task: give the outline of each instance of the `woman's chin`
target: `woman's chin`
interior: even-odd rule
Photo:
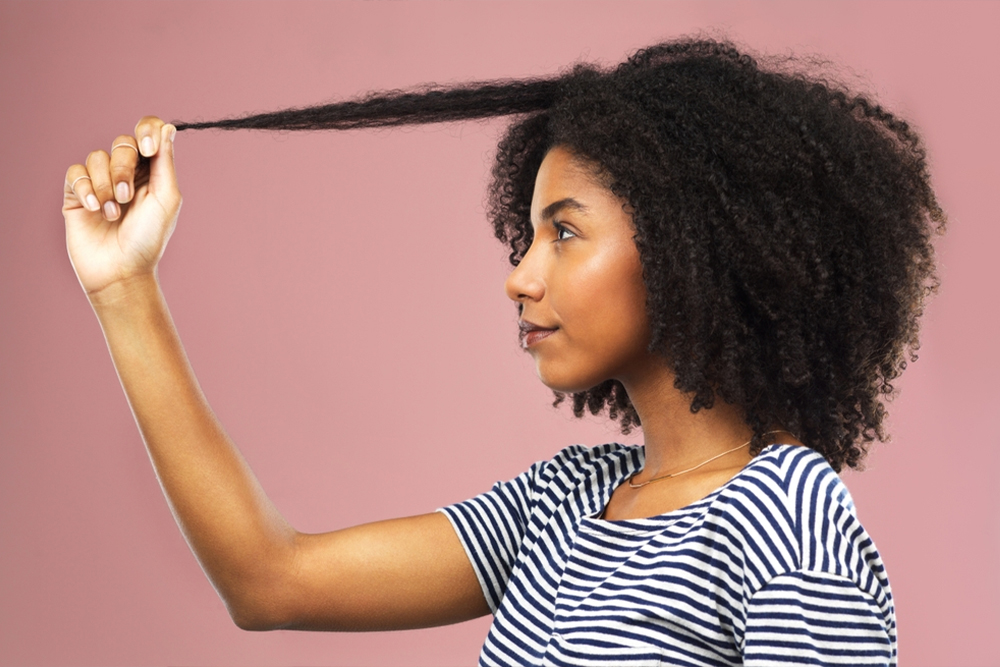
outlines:
[[[545,367],[541,364],[536,364],[536,373],[538,377],[545,386],[554,391],[567,394],[583,392],[593,388],[605,380],[598,379],[583,377],[577,374],[569,373],[564,369],[560,370]]]

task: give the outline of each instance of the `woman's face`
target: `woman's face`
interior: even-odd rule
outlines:
[[[520,264],[510,274],[505,285],[507,295],[521,305],[522,345],[534,357],[539,378],[550,388],[566,393],[584,391],[608,379],[624,380],[648,366],[649,325],[645,307],[646,294],[639,255],[633,239],[634,230],[623,201],[600,183],[592,169],[565,148],[556,146],[546,155],[537,174],[531,208],[531,220],[534,231],[533,242]],[[537,325],[545,330],[531,330],[530,325]]]

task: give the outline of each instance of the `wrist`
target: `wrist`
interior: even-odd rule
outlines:
[[[134,275],[113,282],[97,290],[86,292],[88,299],[95,310],[107,309],[133,301],[138,298],[144,300],[159,294],[160,290],[155,268],[151,272]]]

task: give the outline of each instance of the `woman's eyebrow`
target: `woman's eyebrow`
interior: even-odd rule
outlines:
[[[552,218],[561,210],[568,208],[585,213],[589,210],[586,206],[574,198],[569,197],[557,201],[550,204],[541,211],[540,216],[540,220],[546,220]]]

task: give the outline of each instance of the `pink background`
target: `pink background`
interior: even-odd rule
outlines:
[[[938,247],[944,288],[926,313],[921,359],[906,374],[891,412],[892,443],[876,448],[867,473],[845,477],[888,565],[897,601],[901,658],[907,666],[1000,664],[994,632],[1000,626],[997,452],[1000,441],[1000,358],[995,351],[1000,311],[997,208],[1000,3],[933,2],[711,3],[608,2],[76,3],[0,3],[0,557],[0,663],[7,665],[453,665],[474,663],[489,619],[447,628],[387,634],[246,633],[235,627],[183,543],[158,489],[95,320],[67,261],[59,205],[65,169],[151,113],[170,119],[208,119],[419,83],[549,74],[580,58],[615,62],[642,44],[699,30],[723,32],[761,51],[822,53],[916,124],[926,139],[938,192],[952,219]],[[572,442],[597,443],[621,438],[598,419],[580,422],[549,408],[550,396],[516,346],[513,308],[501,291],[507,265],[486,224],[481,201],[498,123],[390,131],[295,135],[183,133],[176,140],[184,209],[159,274],[193,365],[214,408],[285,515],[301,530],[320,531],[387,517],[418,513],[474,495]]]

